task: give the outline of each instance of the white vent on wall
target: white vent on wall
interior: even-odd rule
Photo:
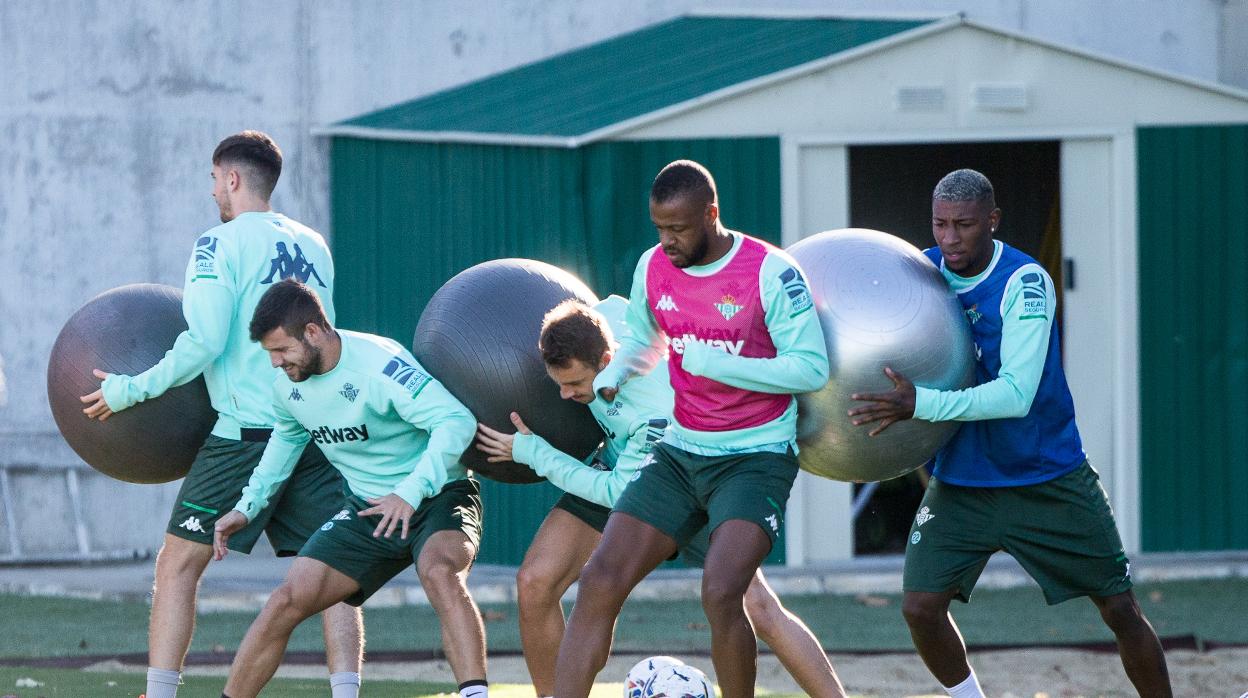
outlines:
[[[971,99],[973,107],[982,111],[1022,112],[1026,110],[1028,106],[1027,85],[1020,83],[977,83],[972,85]]]
[[[922,86],[898,87],[895,92],[895,107],[897,111],[910,112],[931,112],[944,110],[945,92],[942,87]]]

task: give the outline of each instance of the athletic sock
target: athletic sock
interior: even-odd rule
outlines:
[[[147,686],[145,694],[146,698],[176,698],[177,691],[181,681],[180,672],[149,667],[147,671]]]
[[[463,698],[488,698],[488,682],[483,679],[479,680],[471,680],[460,684],[458,688],[460,697]]]
[[[980,685],[973,668],[966,679],[957,685],[952,687],[946,687],[945,690],[951,698],[986,698]]]
[[[337,672],[330,675],[330,681],[332,698],[358,698],[361,686],[361,675],[357,672]]]

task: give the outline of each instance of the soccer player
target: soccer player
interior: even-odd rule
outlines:
[[[947,609],[954,598],[966,603],[989,557],[1000,549],[1014,556],[1041,587],[1049,604],[1089,596],[1115,637],[1127,675],[1141,696],[1171,696],[1162,646],[1133,595],[1130,569],[1105,491],[1082,449],[1072,400],[1062,366],[1059,333],[1054,328],[1056,293],[1051,276],[1032,258],[993,237],[1002,218],[990,181],[978,171],[963,169],[949,173],[936,185],[932,199],[932,229],[937,246],[925,251],[962,302],[977,349],[976,386],[955,392],[919,388],[891,369],[885,369],[895,386],[890,392],[852,395],[866,404],[848,411],[855,425],[872,425],[872,436],[903,419],[966,422],[938,453],[929,485],[913,524],[905,557],[903,612],[915,645],[929,669],[953,697],[966,698],[984,695],[967,657],[962,637]]]
[[[649,207],[660,243],[642,255],[635,272],[627,316],[628,334],[608,366],[594,379],[594,392],[613,403],[622,384],[653,369],[668,346],[670,382],[675,394],[673,421],[652,453],[652,460],[616,502],[600,542],[582,572],[577,600],[558,654],[555,695],[564,698],[586,697],[609,654],[614,622],[627,595],[642,578],[706,527],[711,532],[702,582],[702,600],[712,633],[712,659],[725,698],[754,695],[757,643],[742,600],[761,563],[780,534],[785,507],[797,471],[795,394],[819,389],[828,379],[829,365],[819,321],[801,270],[787,254],[757,239],[726,228],[721,224],[714,180],[703,166],[683,159],[666,165],[652,184]]]
[[[347,480],[348,492],[335,497],[340,510],[330,516],[301,549],[282,585],[275,591],[247,633],[232,666],[225,693],[232,698],[255,697],[276,671],[294,628],[306,618],[343,601],[357,607],[388,581],[415,562],[422,585],[441,621],[444,649],[464,698],[487,698],[484,625],[465,582],[479,547],[481,516],[480,488],[458,461],[474,435],[476,419],[398,343],[378,336],[333,329],[316,294],[307,286],[292,279],[275,284],[260,300],[250,325],[250,335],[281,369],[268,392],[277,418],[272,436],[238,503],[216,523],[216,559],[225,556],[231,535],[249,525],[291,473],[298,454],[312,439]]]
[[[511,460],[525,464],[566,492],[542,524],[517,575],[521,639],[527,664],[538,696],[553,696],[557,651],[566,627],[560,601],[600,540],[612,506],[645,462],[671,420],[673,397],[664,360],[649,373],[624,383],[611,403],[592,392],[593,379],[609,364],[615,348],[614,334],[624,335],[623,321],[628,300],[613,295],[592,307],[571,299],[552,310],[544,319],[539,345],[548,375],[560,386],[561,396],[587,405],[604,432],[604,441],[589,467],[532,433],[515,412],[510,416],[519,433],[505,434],[478,423],[478,446],[492,461]],[[767,583],[760,568],[745,593],[745,609],[757,634],[768,643],[808,696],[844,697],[843,687],[817,640],[801,620],[785,609]],[[688,564],[702,566],[709,543],[704,529],[680,553]]]
[[[94,374],[103,380],[102,388],[82,398],[87,416],[102,420],[144,400],[154,398],[203,374],[218,421],[197,455],[179,491],[156,564],[150,625],[146,698],[173,698],[181,681],[181,671],[193,633],[198,583],[212,555],[213,524],[237,499],[263,452],[275,418],[268,389],[276,373],[262,350],[248,339],[248,322],[260,296],[271,286],[270,261],[277,250],[298,243],[308,261],[303,273],[314,265],[321,281],[314,286],[332,318],[333,262],[321,234],[271,209],[269,199],[281,173],[282,154],[274,140],[259,131],[245,131],[223,139],[212,154],[213,193],[222,223],[197,238],[185,274],[183,310],[188,326],[162,360],[139,376],[111,375],[97,369]],[[229,543],[234,550],[248,554],[263,531],[279,556],[293,556],[322,522],[335,512],[342,488],[342,479],[313,445],[305,450],[286,488]],[[322,617],[333,698],[353,698],[358,695],[362,654],[362,621],[358,609],[343,605],[328,609]]]

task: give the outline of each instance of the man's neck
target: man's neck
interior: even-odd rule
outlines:
[[[723,258],[732,248],[734,240],[732,232],[721,225],[717,222],[716,229],[709,238],[707,251],[703,258],[697,262],[696,266],[704,266],[715,263]]]
[[[326,339],[326,344],[322,351],[321,372],[322,375],[330,372],[335,369],[341,359],[342,351],[342,342],[341,335],[335,330],[331,329]]]

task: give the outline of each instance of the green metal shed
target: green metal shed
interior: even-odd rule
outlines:
[[[819,230],[853,226],[880,227],[921,245],[928,239],[927,200],[936,177],[959,165],[979,168],[994,180],[1006,211],[1005,238],[1038,256],[1064,284],[1062,305],[1067,367],[1088,455],[1103,474],[1128,550],[1248,549],[1245,468],[1248,379],[1248,248],[1234,236],[1246,229],[1244,123],[1248,123],[1248,96],[1235,90],[1154,71],[955,18],[937,21],[706,16],[680,18],[317,130],[331,139],[332,237],[339,273],[337,303],[342,324],[409,342],[422,306],[443,281],[473,263],[504,256],[537,257],[576,272],[601,295],[627,292],[635,260],[655,240],[645,205],[649,182],[662,165],[681,156],[700,160],[717,176],[726,224],[786,245]],[[850,486],[802,475],[790,501],[786,542],[772,560],[800,564],[852,557],[856,543]],[[487,482],[483,562],[516,564],[556,494],[550,485],[514,486]],[[1208,244],[1217,244],[1216,272],[1207,267]]]

